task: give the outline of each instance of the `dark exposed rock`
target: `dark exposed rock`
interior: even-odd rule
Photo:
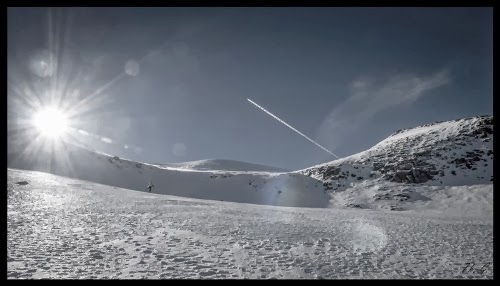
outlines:
[[[329,166],[324,170],[323,177],[325,179],[335,175],[339,175],[341,169],[334,166]]]
[[[485,126],[475,130],[475,134],[483,134],[481,133],[488,134],[493,134],[493,129],[487,126]]]
[[[406,176],[410,184],[411,183],[416,183],[415,176],[414,178],[413,174],[409,173],[411,174],[409,174]]]
[[[453,169],[451,172],[452,175],[456,175],[456,173]]]
[[[391,179],[392,181],[402,183],[400,182],[409,183],[423,183],[427,181],[432,179],[435,172],[430,173],[432,172],[424,169],[414,168],[410,170],[399,170],[395,172]]]
[[[323,185],[325,191],[331,190],[333,189],[332,184],[331,182],[324,182]]]
[[[415,156],[419,157],[423,157],[428,156],[432,153],[431,152],[430,150],[426,150],[419,152],[415,153],[414,152]]]
[[[357,208],[362,208],[362,206],[358,204],[357,204],[350,203],[346,205],[346,207]]]
[[[406,172],[400,171],[399,171],[395,173],[392,179],[394,181],[399,183],[404,182],[402,181],[406,179]]]
[[[401,165],[397,167],[401,170],[411,170],[414,164],[410,163],[404,163]]]
[[[373,170],[377,171],[378,170],[384,167],[384,164],[383,163],[375,162],[373,164]]]
[[[385,180],[389,180],[393,179],[393,175],[391,174],[384,174],[382,178]]]
[[[398,197],[398,200],[401,201],[405,201],[409,199],[410,199],[410,195],[403,193],[399,193],[401,194],[397,194],[393,196]]]
[[[415,179],[415,183],[423,183],[429,180],[433,177],[431,173],[427,171],[419,169],[414,169],[413,168],[412,173]]]

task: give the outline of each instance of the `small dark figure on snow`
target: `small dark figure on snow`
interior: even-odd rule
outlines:
[[[150,182],[147,188],[148,188],[148,190],[150,193],[153,187],[154,189],[154,185]]]

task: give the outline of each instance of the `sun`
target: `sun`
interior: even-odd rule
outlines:
[[[66,133],[68,129],[68,118],[66,114],[62,111],[56,108],[52,107],[46,107],[36,112],[33,117],[33,124],[40,133],[44,136],[51,139],[58,139],[62,137]]]

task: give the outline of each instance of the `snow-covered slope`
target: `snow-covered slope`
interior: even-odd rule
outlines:
[[[263,165],[231,160],[213,159],[208,160],[204,160],[176,163],[154,164],[163,167],[167,167],[181,169],[191,170],[212,171],[247,171],[278,172],[289,172],[289,170],[268,166]]]
[[[185,168],[175,168],[137,162],[89,150],[82,147],[67,144],[57,148],[57,152],[52,153],[48,150],[41,150],[32,156],[24,156],[17,150],[10,150],[9,154],[8,167],[15,168],[42,171],[50,173],[138,191],[146,191],[147,184],[151,181],[155,187],[153,193],[173,195],[194,198],[282,206],[305,207],[328,207],[330,197],[319,181],[301,174],[289,173],[229,171],[201,171]],[[244,163],[223,164],[232,167],[245,167]],[[193,165],[208,167],[212,161]]]
[[[430,124],[415,128],[398,131],[368,150],[336,161],[293,172],[280,172],[275,168],[228,160],[207,160],[174,164],[149,164],[132,161],[93,151],[69,144],[52,150],[43,148],[31,155],[25,151],[27,146],[9,144],[8,167],[40,171],[144,192],[150,180],[155,186],[153,193],[173,195],[194,198],[281,206],[304,207],[343,207],[395,211],[428,211],[433,210],[472,216],[492,215],[493,145],[493,116],[483,116]]]
[[[292,208],[192,199],[139,192],[37,172],[7,169],[7,278],[12,279],[176,279],[278,278],[337,279],[462,279],[466,278],[493,279],[493,218],[466,218],[425,212],[418,214],[405,212],[391,213],[367,210]],[[475,263],[474,272],[470,268],[470,262]]]
[[[338,193],[353,188],[357,185],[364,184],[383,186],[381,191],[392,189],[393,193],[386,196],[380,192],[366,194],[370,199],[364,202],[367,207],[371,203],[378,203],[382,200],[392,200],[401,201],[401,196],[411,198],[407,194],[403,196],[403,190],[410,188],[417,190],[437,189],[430,186],[446,188],[453,186],[478,186],[491,185],[493,180],[493,116],[480,116],[444,122],[439,122],[409,129],[399,130],[370,149],[351,156],[305,169],[297,172],[323,181],[325,188],[329,190],[334,197],[346,197],[347,193]],[[352,199],[368,189],[364,188],[350,194]],[[359,204],[347,203],[338,206],[350,206],[363,207]]]

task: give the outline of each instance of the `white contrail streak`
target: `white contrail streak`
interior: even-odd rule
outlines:
[[[340,158],[332,152],[325,148],[308,137],[299,131],[282,120],[254,102],[251,100],[247,98],[248,101],[253,104],[257,107],[271,116],[291,129],[308,140],[313,143],[320,148],[337,158]]]

